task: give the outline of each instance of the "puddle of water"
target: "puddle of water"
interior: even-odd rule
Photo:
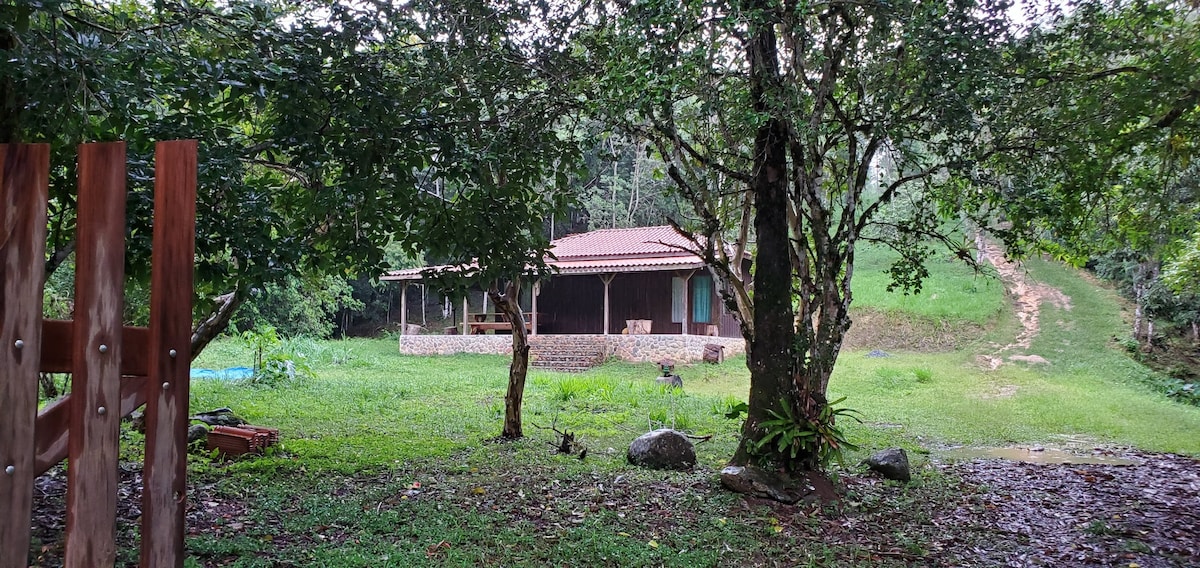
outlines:
[[[961,447],[934,452],[939,456],[947,459],[958,460],[987,459],[1002,459],[1029,463],[1046,464],[1082,464],[1117,465],[1137,465],[1135,461],[1108,455],[1092,454],[1079,454],[1057,449],[1047,448],[1038,450],[1016,447]]]

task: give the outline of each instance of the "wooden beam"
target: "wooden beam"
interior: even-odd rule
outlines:
[[[74,349],[74,322],[66,320],[43,320],[42,325],[43,343],[41,351],[42,357],[40,371],[50,373],[71,373],[74,365],[73,353]],[[145,376],[149,374],[149,328],[126,326],[122,328],[121,343],[124,347],[122,359],[120,363],[122,375],[130,375]]]
[[[36,450],[34,466],[35,475],[41,475],[67,457],[68,448],[71,396],[67,395],[45,407],[37,416],[36,427]],[[126,376],[121,379],[120,394],[120,417],[127,416],[146,402],[145,384],[148,379],[144,376]]]
[[[538,297],[540,293],[540,280],[533,282],[531,293],[531,320],[532,326],[531,331],[531,335],[536,336],[538,333]]]
[[[155,204],[153,225],[149,355],[151,373],[146,385],[146,451],[143,476],[143,501],[141,529],[141,568],[182,568],[184,561],[184,532],[186,496],[186,459],[189,406],[190,339],[191,335],[197,169],[197,144],[195,140],[157,142],[155,157]]]
[[[409,284],[406,280],[401,283],[401,320],[400,335],[402,336],[407,333],[407,291]]]
[[[0,409],[0,497],[0,564],[1,568],[17,568],[26,566],[29,551],[33,486],[36,475],[34,467],[39,355],[42,341],[41,332],[49,156],[48,144],[31,145],[0,145],[0,220],[3,224],[0,234],[0,280],[4,289],[0,293]]]
[[[121,347],[120,342],[123,299],[124,266],[126,147],[124,142],[81,144],[78,159],[78,204],[74,339],[68,451],[69,460],[64,565],[110,568],[115,562],[115,528],[117,485]]]
[[[604,284],[604,289],[603,324],[604,326],[603,335],[609,335],[610,325],[610,287],[611,281],[615,278],[616,274],[600,274],[599,276]]]

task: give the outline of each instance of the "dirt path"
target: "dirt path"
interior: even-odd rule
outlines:
[[[1021,325],[1021,330],[1013,342],[988,355],[979,356],[980,364],[991,371],[1004,364],[1005,359],[1012,361],[1021,361],[1032,364],[1046,364],[1050,362],[1040,356],[1023,353],[1004,354],[1013,351],[1025,351],[1031,348],[1033,340],[1040,332],[1041,307],[1043,303],[1047,302],[1060,309],[1071,310],[1071,299],[1061,291],[1045,284],[1032,281],[1028,276],[1021,265],[1005,258],[1003,249],[999,245],[982,239],[977,239],[983,258],[996,267],[1001,279],[1013,301],[1016,316]]]

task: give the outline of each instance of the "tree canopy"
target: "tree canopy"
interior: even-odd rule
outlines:
[[[458,267],[434,276],[448,289],[482,286],[517,323],[521,275],[545,275],[546,220],[582,204],[598,227],[644,222],[650,201],[675,222],[720,278],[725,302],[741,321],[752,376],[748,418],[735,464],[767,463],[797,471],[814,469],[845,446],[826,392],[850,319],[856,246],[880,242],[900,253],[890,272],[899,290],[918,291],[936,245],[969,262],[977,230],[1003,240],[1014,254],[1039,250],[1077,259],[1103,248],[1131,250],[1140,270],[1185,292],[1192,286],[1199,211],[1194,154],[1200,111],[1200,39],[1195,8],[1182,2],[1105,0],[1035,6],[1021,23],[1006,0],[890,1],[701,0],[547,4],[508,0],[382,2],[157,1],[50,0],[0,8],[0,100],[0,141],[50,141],[54,148],[48,268],[51,275],[73,251],[73,145],[90,140],[127,140],[135,188],[130,204],[130,276],[146,278],[151,141],[196,137],[202,144],[196,283],[203,302],[193,352],[220,330],[251,289],[304,274],[352,275],[380,268],[386,244]],[[508,399],[519,407],[528,344],[518,331]],[[686,204],[676,208],[665,195],[667,182]],[[747,250],[755,256],[751,271],[740,261]]]
[[[482,257],[503,271],[520,270],[546,246],[539,220],[565,201],[545,175],[558,163],[564,173],[572,166],[572,145],[554,130],[563,112],[544,93],[553,83],[542,76],[553,62],[533,59],[528,46],[518,46],[508,25],[535,17],[528,6],[479,2],[387,4],[303,2],[280,5],[269,2],[124,3],[54,0],[40,4],[0,8],[0,47],[8,64],[0,71],[1,141],[51,141],[53,153],[49,272],[53,272],[73,251],[73,145],[86,141],[123,139],[130,145],[129,170],[135,185],[129,208],[129,274],[136,278],[147,275],[150,213],[149,152],[155,139],[198,138],[201,150],[196,282],[201,318],[220,307],[194,343],[194,353],[218,332],[251,289],[305,272],[349,275],[381,270],[384,246],[394,239],[406,250],[437,244],[432,252],[450,258]],[[221,293],[225,304],[215,307],[211,299]]]

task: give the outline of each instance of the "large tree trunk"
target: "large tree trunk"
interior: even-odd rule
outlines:
[[[514,278],[507,283],[503,295],[494,287],[487,292],[499,311],[507,317],[512,324],[512,340],[513,352],[505,401],[505,417],[501,437],[507,439],[517,439],[523,437],[521,412],[523,397],[529,362],[530,349],[525,321],[519,304],[520,290],[520,279]]]
[[[792,299],[792,273],[789,258],[790,243],[787,216],[787,127],[778,117],[772,117],[759,127],[755,137],[753,177],[751,183],[756,208],[754,221],[757,239],[757,249],[755,254],[753,328],[747,363],[751,375],[747,419],[743,426],[741,441],[731,463],[735,465],[748,465],[754,460],[754,445],[766,434],[759,424],[772,418],[770,412],[782,412],[784,405],[796,400],[797,394],[793,377],[795,354]],[[775,33],[771,24],[761,24],[747,47],[751,77],[751,94],[756,112],[775,114],[768,104],[770,87],[779,81]]]

